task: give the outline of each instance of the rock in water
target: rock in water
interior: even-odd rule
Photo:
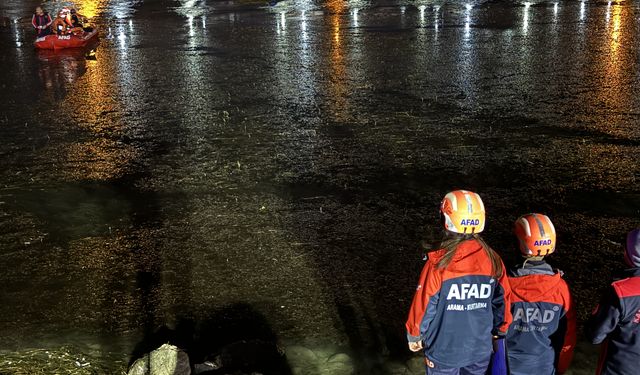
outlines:
[[[159,348],[144,356],[136,360],[129,370],[127,375],[191,375],[190,363],[187,354],[178,348],[168,344],[164,344]]]
[[[351,359],[347,354],[343,353],[337,353],[330,356],[327,360],[327,362],[340,363],[350,363]]]

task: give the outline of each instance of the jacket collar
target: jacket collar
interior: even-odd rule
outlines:
[[[636,277],[640,276],[640,267],[634,267],[636,268],[631,268],[620,271],[616,276],[615,279],[623,279],[631,277]]]
[[[554,275],[560,271],[556,272],[550,265],[543,260],[538,261],[526,261],[521,265],[517,266],[511,270],[511,275],[517,277],[531,275]]]

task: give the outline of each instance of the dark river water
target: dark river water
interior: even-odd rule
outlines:
[[[584,322],[615,269],[622,267],[620,243],[624,233],[638,225],[640,214],[640,6],[632,1],[474,2],[284,1],[272,6],[259,2],[219,2],[199,0],[76,0],[76,7],[101,29],[96,51],[37,52],[29,17],[38,1],[1,0],[0,13],[0,352],[71,345],[95,357],[116,374],[137,352],[168,335],[200,358],[244,340],[258,347],[274,342],[286,349],[291,372],[298,374],[399,374],[412,372],[402,327],[423,260],[419,241],[438,239],[438,203],[448,190],[467,187],[483,196],[489,217],[485,237],[510,265],[517,260],[511,224],[520,214],[536,211],[550,215],[559,233],[559,248],[549,261],[563,270],[577,301],[580,319]],[[595,350],[585,346],[574,363],[589,374]],[[50,12],[69,3],[45,2]],[[334,358],[342,351],[351,359]]]

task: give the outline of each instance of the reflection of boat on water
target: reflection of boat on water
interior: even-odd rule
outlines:
[[[86,59],[96,59],[91,57],[94,52],[93,48],[97,47],[97,43],[92,43],[84,48],[73,48],[61,50],[38,50],[36,54],[39,61],[39,75],[46,89],[63,90],[66,85],[74,82],[86,72]]]
[[[72,48],[79,48],[86,47],[98,41],[98,28],[94,28],[90,31],[86,31],[81,35],[56,35],[54,34],[39,38],[38,37],[34,43],[35,47],[39,49],[54,50]]]
[[[39,61],[43,63],[59,63],[64,61],[73,60],[79,61],[84,60],[87,52],[84,48],[76,48],[63,51],[47,50],[40,50],[36,51],[36,55]]]

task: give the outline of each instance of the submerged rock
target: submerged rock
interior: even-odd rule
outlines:
[[[293,346],[286,348],[285,353],[290,363],[299,364],[297,363],[304,364],[315,363],[318,359],[316,355],[312,350],[302,346]]]
[[[168,344],[164,344],[159,348],[151,352],[136,360],[129,370],[127,375],[191,375],[191,370],[188,355],[178,348]]]
[[[328,363],[321,369],[320,374],[327,375],[352,375],[356,373],[354,367],[350,364],[338,362],[334,362],[332,363]]]
[[[337,353],[332,355],[328,358],[326,363],[322,367],[321,374],[342,375],[348,375],[355,374],[355,370],[352,359],[347,354],[343,353]]]
[[[291,367],[291,373],[295,375],[350,375],[355,374],[355,369],[352,358],[347,354],[333,350],[324,349],[315,351],[305,347],[299,346],[293,346],[286,349],[286,355]]]
[[[350,363],[351,359],[347,354],[343,353],[336,353],[328,358],[327,362],[340,363]]]

